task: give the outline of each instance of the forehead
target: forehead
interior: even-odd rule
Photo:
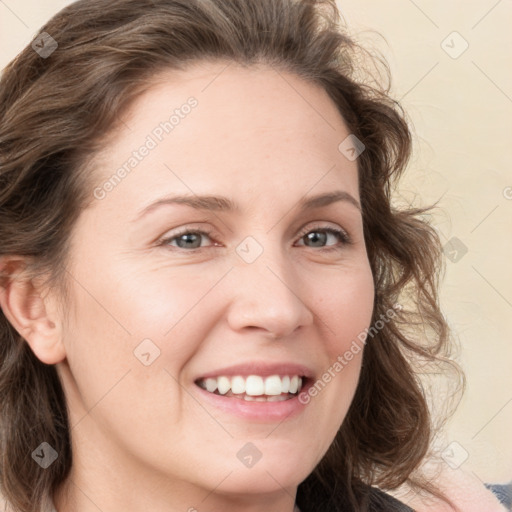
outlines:
[[[110,195],[122,194],[141,203],[158,187],[178,192],[238,194],[250,189],[261,193],[271,191],[280,194],[304,195],[311,187],[321,187],[311,192],[321,192],[340,184],[352,195],[358,197],[357,164],[345,158],[337,147],[350,133],[335,105],[322,88],[291,73],[264,65],[245,67],[227,62],[202,62],[180,71],[165,71],[156,76],[153,84],[131,107],[123,116],[123,124],[112,141],[99,155],[97,181],[106,180],[123,166],[129,173]],[[136,159],[134,153],[145,145],[151,148],[143,158]],[[131,158],[133,166],[126,165]]]

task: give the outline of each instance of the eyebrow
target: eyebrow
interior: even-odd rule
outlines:
[[[240,211],[239,206],[227,197],[221,196],[201,195],[203,196],[193,195],[194,196],[185,195],[183,196],[173,196],[160,199],[143,208],[138,214],[134,221],[139,219],[148,213],[163,205],[169,205],[178,204],[185,205],[198,210],[224,212],[236,212]],[[361,211],[361,206],[358,200],[347,192],[340,190],[308,197],[303,197],[298,203],[299,210],[312,210],[318,208],[327,206],[336,202],[346,202],[352,205]]]

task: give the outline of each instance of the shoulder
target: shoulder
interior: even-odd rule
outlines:
[[[460,470],[447,469],[441,472],[435,480],[436,487],[447,496],[461,512],[501,512],[512,511],[510,503],[511,499],[511,491],[510,486],[499,486],[485,485],[475,476]],[[407,494],[399,493],[395,495],[416,512],[455,512],[454,508],[447,503],[433,497],[420,496],[420,494],[409,491]]]
[[[414,512],[414,510],[407,505],[391,495],[385,493],[379,489],[372,487],[370,491],[369,510],[371,512]]]
[[[505,485],[492,485],[486,484],[486,487],[493,492],[499,501],[508,511],[512,511],[512,481]]]

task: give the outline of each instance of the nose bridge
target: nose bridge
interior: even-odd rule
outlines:
[[[257,327],[272,334],[276,337],[282,337],[294,331],[297,327],[309,324],[313,321],[313,316],[301,294],[300,283],[294,271],[289,257],[278,242],[269,233],[257,237],[249,236],[243,240],[236,249],[238,255],[233,277],[236,283],[235,301],[232,305],[229,318],[231,325],[234,329],[240,329],[244,327]]]

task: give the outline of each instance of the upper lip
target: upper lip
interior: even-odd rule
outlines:
[[[264,377],[274,375],[287,376],[292,376],[296,375],[301,377],[312,378],[314,374],[310,368],[304,365],[288,362],[277,363],[259,362],[248,362],[217,369],[204,374],[194,380],[199,380],[209,378],[216,378],[222,376],[243,376],[256,375]]]

